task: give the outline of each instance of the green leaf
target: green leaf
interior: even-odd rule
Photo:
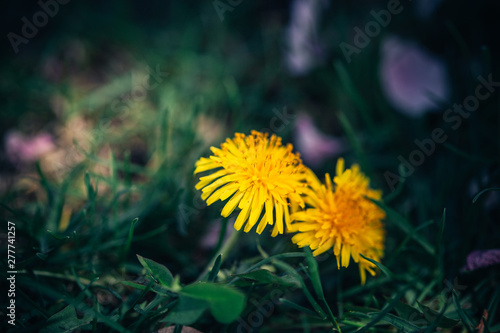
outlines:
[[[296,280],[293,276],[287,275],[280,277],[269,271],[264,269],[261,269],[242,274],[237,274],[233,276],[258,282],[262,284],[275,284],[285,286],[287,287],[294,286],[300,287],[300,282]]]
[[[457,311],[459,316],[461,319],[462,323],[470,333],[474,330],[474,325],[469,317],[462,308],[459,301],[454,292],[452,294],[452,298]]]
[[[174,279],[172,274],[165,266],[158,263],[150,259],[145,258],[137,254],[138,259],[143,267],[147,270],[146,271],[162,285],[167,287],[171,287]]]
[[[437,323],[437,327],[444,328],[450,328],[458,324],[459,320],[457,320],[446,317],[438,312],[418,302],[417,303],[422,312],[424,313],[425,319],[431,323],[439,319]]]
[[[208,309],[210,305],[209,303],[203,300],[193,298],[186,296],[181,295],[177,304],[167,315],[161,322],[169,322],[174,324],[185,325],[190,325],[196,322],[200,318],[204,311]]]
[[[72,305],[65,306],[65,308],[51,316],[47,321],[47,326],[41,330],[41,333],[51,333],[72,332],[79,329],[91,329],[91,326],[87,327],[93,320],[94,318],[91,311],[87,310],[82,312],[77,312],[76,308]]]
[[[201,282],[186,286],[180,291],[180,295],[189,297],[194,299],[206,301],[209,305],[212,314],[216,320],[222,323],[230,323],[236,319],[242,313],[246,303],[244,294],[233,288],[228,286],[205,282]]]

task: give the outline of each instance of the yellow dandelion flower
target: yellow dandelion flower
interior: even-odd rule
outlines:
[[[196,163],[195,174],[210,170],[214,173],[201,177],[195,188],[202,189],[202,198],[209,205],[220,199],[222,201],[229,199],[222,210],[221,215],[226,218],[238,207],[240,211],[234,225],[236,230],[240,230],[245,223],[244,232],[250,231],[261,217],[256,231],[260,234],[267,225],[274,225],[272,233],[273,237],[284,232],[284,224],[289,228],[291,223],[290,214],[290,206],[305,207],[301,191],[306,188],[306,173],[307,169],[302,163],[299,154],[293,152],[293,147],[290,143],[283,147],[280,137],[273,135],[269,138],[267,133],[253,131],[247,136],[238,132],[233,139],[227,139],[220,148],[211,147],[213,155],[208,158],[200,158]]]
[[[382,192],[369,188],[369,179],[360,170],[359,166],[355,163],[350,169],[344,170],[344,160],[339,158],[336,169],[336,175],[333,180],[333,184],[329,174],[325,174],[325,184],[322,184],[314,174],[310,173],[308,178],[311,190],[304,199],[309,208],[292,214],[292,231],[298,232],[291,240],[300,247],[309,246],[315,256],[332,249],[337,259],[338,267],[348,267],[351,258],[359,265],[361,284],[365,283],[367,270],[371,275],[375,275],[375,264],[363,259],[360,254],[379,262],[383,255],[385,230],[381,220],[385,218],[385,212],[367,198],[380,200]]]

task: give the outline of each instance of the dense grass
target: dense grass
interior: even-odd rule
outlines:
[[[339,328],[344,332],[435,332],[476,332],[500,331],[498,264],[471,272],[461,272],[469,252],[500,247],[499,205],[500,99],[496,90],[456,129],[443,120],[443,111],[474,93],[479,75],[499,80],[497,6],[484,2],[472,3],[443,1],[434,19],[421,23],[409,5],[348,64],[338,46],[341,41],[351,41],[353,27],[368,21],[370,10],[384,8],[387,3],[331,4],[322,16],[319,34],[325,45],[325,60],[304,77],[289,76],[283,65],[283,30],[289,20],[288,2],[259,5],[244,1],[220,20],[211,2],[188,3],[70,2],[15,55],[5,38],[1,65],[2,133],[15,128],[29,135],[47,131],[56,138],[57,152],[20,167],[8,161],[3,147],[1,161],[2,252],[0,274],[2,278],[2,332],[56,332],[89,331],[151,332],[173,324],[180,333],[182,324],[207,332],[328,332]],[[377,275],[361,287],[356,266],[338,270],[333,252],[316,258],[293,245],[288,234],[272,238],[266,229],[262,235],[229,233],[235,218],[220,218],[221,202],[206,207],[195,188],[194,162],[236,132],[270,129],[276,113],[293,115],[274,132],[293,144],[294,115],[307,111],[324,133],[346,138],[348,148],[343,155],[349,164],[358,162],[375,187],[384,190],[384,202],[377,203],[386,211],[386,253]],[[443,108],[413,119],[397,112],[384,97],[378,76],[381,37],[392,32],[413,39],[444,58],[450,78],[450,99],[439,103]],[[397,175],[400,155],[407,159],[418,147],[413,140],[430,139],[435,128],[442,128],[448,137],[413,172],[392,187],[386,180],[387,171]],[[7,221],[15,222],[16,327],[7,323],[8,290]],[[3,25],[5,32],[21,30],[21,16],[31,16],[39,7],[14,3]],[[336,156],[313,168],[318,175],[334,171]]]

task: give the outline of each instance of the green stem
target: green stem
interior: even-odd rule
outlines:
[[[329,305],[324,297],[320,297],[320,299],[323,303],[325,307],[327,310],[327,316],[329,317],[330,321],[335,327],[336,331],[340,333],[342,332],[335,317],[332,312],[331,307],[330,309]]]

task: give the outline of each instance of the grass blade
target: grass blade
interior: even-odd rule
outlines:
[[[421,245],[424,250],[434,257],[435,253],[435,249],[426,239],[422,237],[410,223],[402,216],[400,214],[383,203],[382,202],[370,199],[373,202],[381,208],[387,213],[388,220],[392,221],[396,226],[408,235],[414,240]]]
[[[500,189],[500,188],[496,187],[490,187],[492,188],[488,188],[484,189],[475,195],[472,201],[474,203],[478,200],[480,196],[481,196],[485,193],[489,191],[499,191]]]
[[[304,251],[307,255],[306,257],[307,263],[309,267],[311,282],[317,296],[322,302],[327,311],[327,314],[330,321],[335,327],[338,332],[342,332],[333,313],[325,298],[323,290],[319,273],[318,264],[316,260],[313,256],[310,248],[305,246]]]
[[[363,256],[365,255],[360,254],[361,257],[377,266],[388,278],[393,279],[394,279],[394,274],[384,265],[370,258]]]
[[[283,305],[292,309],[294,309],[311,316],[318,317],[318,313],[315,312],[309,309],[295,303],[291,301],[284,298],[279,298],[279,300]]]
[[[461,306],[459,301],[455,294],[455,292],[452,292],[452,298],[457,311],[462,323],[467,330],[467,331],[472,332],[474,331],[474,326],[471,319],[469,317],[464,311]]]
[[[214,282],[220,269],[221,265],[221,260],[222,256],[223,255],[219,254],[216,259],[212,268],[208,276],[207,281],[212,282]]]
[[[138,222],[138,218],[135,218],[132,222],[130,226],[130,227],[126,243],[123,249],[121,257],[121,262],[123,263],[130,249],[131,243],[133,238],[134,228],[137,222]]]

